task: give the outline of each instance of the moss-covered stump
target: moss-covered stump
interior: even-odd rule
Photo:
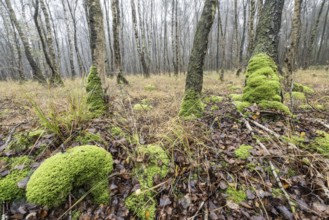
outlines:
[[[18,188],[18,183],[27,177],[30,172],[30,167],[29,167],[32,162],[33,161],[26,156],[9,158],[0,157],[0,171],[4,174],[5,171],[8,171],[7,175],[3,175],[0,179],[0,202],[8,201],[12,201],[18,199],[24,198],[25,190],[22,188]]]
[[[251,104],[256,103],[262,109],[269,109],[278,110],[286,114],[290,114],[289,108],[282,103],[280,78],[277,72],[277,67],[274,61],[266,54],[261,53],[252,57],[249,62],[247,69],[246,76],[246,85],[243,92],[242,101],[245,107],[246,102]]]
[[[158,175],[160,179],[164,178],[167,174],[169,170],[169,159],[165,151],[161,147],[154,145],[150,145],[148,146],[141,146],[137,148],[138,160],[143,162],[138,163],[134,171],[134,175],[138,180],[140,184],[140,189],[135,192],[127,198],[126,197],[125,203],[126,207],[142,220],[146,220],[155,219],[156,205],[156,201],[154,198],[155,194],[152,190],[153,184],[153,178]],[[147,161],[146,163],[142,161]]]
[[[93,113],[95,117],[102,115],[106,112],[107,107],[106,106],[105,99],[105,95],[102,86],[101,80],[97,72],[97,68],[95,66],[91,66],[89,74],[87,78],[87,83],[86,87],[87,95],[87,102],[89,110]]]
[[[199,118],[202,116],[204,109],[204,105],[201,100],[200,94],[192,90],[188,90],[190,91],[186,91],[183,99],[181,105],[180,109],[179,116],[186,120],[192,120],[198,118]]]
[[[28,201],[39,205],[46,206],[49,208],[56,207],[62,204],[74,187],[79,187],[84,186],[89,187],[96,203],[101,204],[105,204],[109,202],[108,175],[113,169],[113,162],[111,154],[104,149],[96,146],[88,145],[75,147],[64,153],[59,153],[45,160],[40,166],[32,175],[27,185],[27,191],[26,196]]]

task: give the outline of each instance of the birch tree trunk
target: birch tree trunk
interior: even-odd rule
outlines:
[[[19,34],[24,47],[25,54],[28,61],[32,69],[32,75],[34,80],[36,80],[42,84],[46,84],[46,79],[41,72],[40,68],[33,57],[32,53],[32,49],[28,41],[28,39],[22,29],[16,16],[11,4],[11,0],[6,0],[6,4],[9,12],[9,15],[11,20],[14,24]]]
[[[51,65],[52,73],[49,82],[51,85],[58,86],[56,85],[60,86],[64,85],[64,84],[61,78],[58,63],[57,65],[54,47],[54,42],[53,40],[51,26],[50,21],[49,14],[46,7],[44,0],[40,0],[41,9],[43,13],[45,18],[46,28],[46,40],[48,48],[49,58],[49,64]],[[39,0],[35,0],[37,1]]]
[[[124,78],[123,73],[121,60],[121,56],[120,37],[120,13],[119,0],[112,0],[112,11],[113,21],[112,26],[113,34],[113,38],[114,46],[113,44],[114,50],[114,70],[117,75],[117,83],[129,84],[127,80]]]
[[[139,39],[138,25],[137,22],[136,9],[134,1],[135,0],[131,0],[131,4],[132,16],[133,26],[134,30],[135,38],[137,49],[139,56],[140,61],[143,69],[143,73],[145,77],[150,77],[149,68],[149,66],[146,60],[145,53],[145,47],[141,45],[141,40],[143,45],[144,43],[144,41]],[[138,21],[141,23],[141,20]],[[143,31],[142,29],[141,31]]]
[[[180,111],[179,115],[184,118],[190,118],[201,117],[203,110],[203,105],[201,101],[201,95],[203,84],[203,69],[205,57],[207,51],[208,45],[208,37],[215,17],[216,9],[216,4],[217,0],[206,0],[204,6],[203,11],[199,20],[194,38],[192,50],[189,60],[185,88],[185,92]]]

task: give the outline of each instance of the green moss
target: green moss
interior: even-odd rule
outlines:
[[[318,135],[318,136],[315,140],[315,144],[313,144],[313,147],[320,153],[326,156],[329,156],[329,134],[323,131],[317,131]]]
[[[76,137],[76,141],[77,141],[82,145],[84,145],[92,143],[100,143],[104,142],[99,133],[97,134],[96,134],[86,131],[87,132],[83,132],[78,136]]]
[[[10,150],[14,150],[18,152],[19,152],[23,151],[27,149],[37,141],[37,139],[41,137],[45,132],[44,130],[33,130],[35,131],[28,132],[24,132],[16,134],[13,136],[13,140],[9,143],[8,148]]]
[[[239,91],[243,88],[241,86],[235,85],[231,85],[227,88],[231,91]]]
[[[186,91],[180,108],[179,116],[186,120],[192,120],[198,118],[199,118],[202,116],[204,109],[204,105],[201,100],[200,95],[194,91],[190,90],[191,91]]]
[[[236,156],[237,157],[241,159],[247,159],[250,155],[250,150],[254,148],[253,147],[248,145],[240,145],[242,146],[238,146],[240,147],[234,151]]]
[[[281,111],[285,113],[290,113],[289,109],[285,107],[282,103],[280,78],[277,72],[277,67],[274,61],[266,54],[261,53],[252,57],[249,62],[246,75],[246,85],[244,89],[242,97],[242,101],[251,103],[255,103],[261,106],[261,108],[268,109],[272,109]]]
[[[112,127],[110,131],[112,136],[117,136],[124,137],[125,135],[125,134],[121,128],[116,126],[114,127]]]
[[[203,103],[218,103],[222,102],[224,98],[220,96],[216,96],[212,95],[213,96],[205,97],[203,101],[205,102]]]
[[[293,86],[293,91],[296,92],[301,92],[305,94],[312,95],[310,94],[314,94],[314,90],[311,88],[302,84],[296,83],[294,83]]]
[[[103,90],[101,80],[97,72],[97,68],[95,66],[91,66],[89,74],[87,78],[87,84],[86,88],[87,94],[87,102],[89,111],[92,112],[95,117],[102,115],[106,112],[107,106],[106,108],[105,98],[104,100],[105,95]]]
[[[9,174],[1,178],[0,176],[0,202],[8,201],[12,201],[16,199],[19,199],[24,198],[25,189],[19,188],[17,184],[22,180],[27,177],[30,172],[30,170],[29,166],[32,162],[33,161],[26,156],[21,156],[23,157],[6,158],[0,157],[0,164],[8,170],[9,170]]]
[[[169,159],[165,151],[161,147],[154,145],[150,145],[146,146],[141,146],[137,148],[137,152],[139,161],[147,161],[138,163],[136,167],[133,172],[137,178],[140,184],[141,188],[128,197],[125,201],[125,206],[141,219],[155,219],[156,203],[154,198],[155,194],[151,188],[153,185],[153,179],[157,174],[160,179],[164,178],[167,174],[169,170]]]
[[[235,101],[233,102],[239,112],[243,112],[244,109],[252,105],[251,104],[251,103],[243,101]]]
[[[78,187],[85,186],[90,188],[95,202],[99,204],[104,203],[108,203],[109,199],[108,183],[107,176],[112,171],[113,165],[112,155],[104,149],[96,146],[87,145],[72,148],[63,153],[59,153],[45,160],[40,166],[32,175],[27,185],[27,191],[26,195],[28,201],[40,205],[46,206],[50,208],[60,206],[65,200],[74,187]]]
[[[136,104],[133,106],[133,110],[138,111],[148,111],[152,109],[153,107],[147,104],[138,104],[140,103]]]
[[[242,96],[244,95],[240,94],[230,94],[229,97],[234,101],[242,101]]]
[[[244,190],[238,190],[232,187],[228,187],[230,188],[227,188],[226,193],[228,195],[227,199],[233,201],[233,202],[238,203],[245,201],[247,198],[247,196]]]
[[[219,110],[219,106],[218,105],[214,105],[210,107],[212,108],[209,110],[214,111]]]
[[[291,115],[291,113],[288,107],[282,103],[277,101],[265,101],[267,100],[263,101],[259,103],[259,107],[262,109],[273,109],[278,110],[288,115]]]
[[[154,85],[150,84],[149,84],[144,87],[145,91],[153,91],[157,89]]]
[[[283,193],[281,189],[279,188],[272,188],[272,196],[275,198],[282,198],[284,194]]]

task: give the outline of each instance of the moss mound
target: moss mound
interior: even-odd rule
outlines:
[[[33,203],[49,207],[49,208],[58,206],[64,202],[72,189],[75,187],[85,186],[90,188],[95,202],[99,204],[104,203],[108,203],[109,199],[108,183],[107,176],[112,171],[113,165],[112,155],[104,149],[96,146],[88,145],[70,148],[66,153],[59,153],[45,160],[40,166],[32,175],[27,185],[27,200]]]
[[[139,161],[147,161],[147,163],[139,163],[134,170],[134,174],[137,178],[140,184],[141,188],[128,197],[125,201],[126,207],[133,212],[141,219],[145,220],[150,219],[155,219],[156,203],[154,198],[155,194],[152,190],[153,182],[153,178],[158,175],[159,178],[164,178],[167,174],[169,170],[168,166],[169,164],[169,159],[165,151],[161,147],[154,145],[147,146],[141,146],[137,148],[138,157]]]
[[[266,109],[272,109],[281,111],[288,114],[290,113],[289,109],[282,103],[280,78],[277,72],[277,67],[273,60],[266,54],[261,53],[252,57],[249,62],[246,74],[246,85],[243,92],[242,101],[245,103],[254,103],[258,104],[261,108]]]
[[[208,104],[209,103],[220,103],[222,102],[224,98],[220,96],[217,96],[213,95],[211,96],[205,97],[203,101]]]
[[[186,92],[185,93],[180,109],[179,116],[183,118],[183,119],[190,120],[197,118],[199,118],[202,116],[204,109],[204,105],[201,100],[200,95],[194,91],[191,90]]]
[[[107,106],[106,108],[105,98],[104,100],[105,95],[102,88],[102,85],[100,77],[98,76],[97,69],[95,66],[91,66],[89,74],[87,78],[87,84],[86,88],[87,94],[87,102],[89,110],[93,113],[95,117],[102,115],[106,112]]]
[[[33,161],[26,156],[21,156],[23,157],[9,158],[0,157],[0,171],[3,169],[9,170],[9,174],[1,178],[0,176],[0,200],[1,202],[8,201],[12,201],[16,199],[20,199],[24,197],[24,193],[25,193],[24,189],[18,187],[18,182],[19,182],[28,176],[30,170],[29,166],[32,162]]]

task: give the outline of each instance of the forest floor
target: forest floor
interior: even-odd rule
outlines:
[[[78,200],[87,193],[82,190],[72,193],[71,199],[57,209],[45,209],[28,203],[23,200],[3,204],[2,211],[12,219],[137,219],[136,215],[127,209],[124,202],[126,197],[139,188],[138,182],[131,172],[136,163],[144,163],[135,159],[135,150],[138,145],[156,144],[162,146],[168,154],[170,160],[169,173],[165,179],[154,179],[157,219],[251,219],[255,220],[268,219],[329,219],[329,73],[322,70],[298,71],[296,81],[314,88],[315,93],[306,95],[307,99],[295,100],[294,116],[287,116],[274,112],[262,112],[255,106],[249,107],[247,117],[238,112],[230,99],[230,94],[241,94],[245,77],[236,78],[233,73],[227,73],[225,82],[221,83],[215,73],[205,73],[203,94],[206,105],[204,117],[191,121],[183,121],[177,116],[184,90],[185,76],[173,77],[161,75],[147,79],[137,76],[127,77],[131,85],[123,87],[115,84],[115,80],[110,80],[109,97],[109,112],[105,117],[90,119],[85,102],[86,96],[83,80],[65,81],[65,88],[46,88],[32,82],[20,85],[13,82],[0,82],[0,156],[13,157],[27,154],[35,160],[31,168],[36,169],[43,160],[72,146],[91,144],[103,147],[112,153],[114,161],[113,175],[109,177],[111,196],[110,205],[93,205],[91,196],[87,195],[85,199]],[[9,172],[6,167],[0,165],[0,179],[5,177]],[[247,145],[253,147],[243,151],[241,145]],[[224,100],[207,98],[220,95]],[[23,180],[19,187],[26,187]],[[242,150],[242,156],[237,149]]]

